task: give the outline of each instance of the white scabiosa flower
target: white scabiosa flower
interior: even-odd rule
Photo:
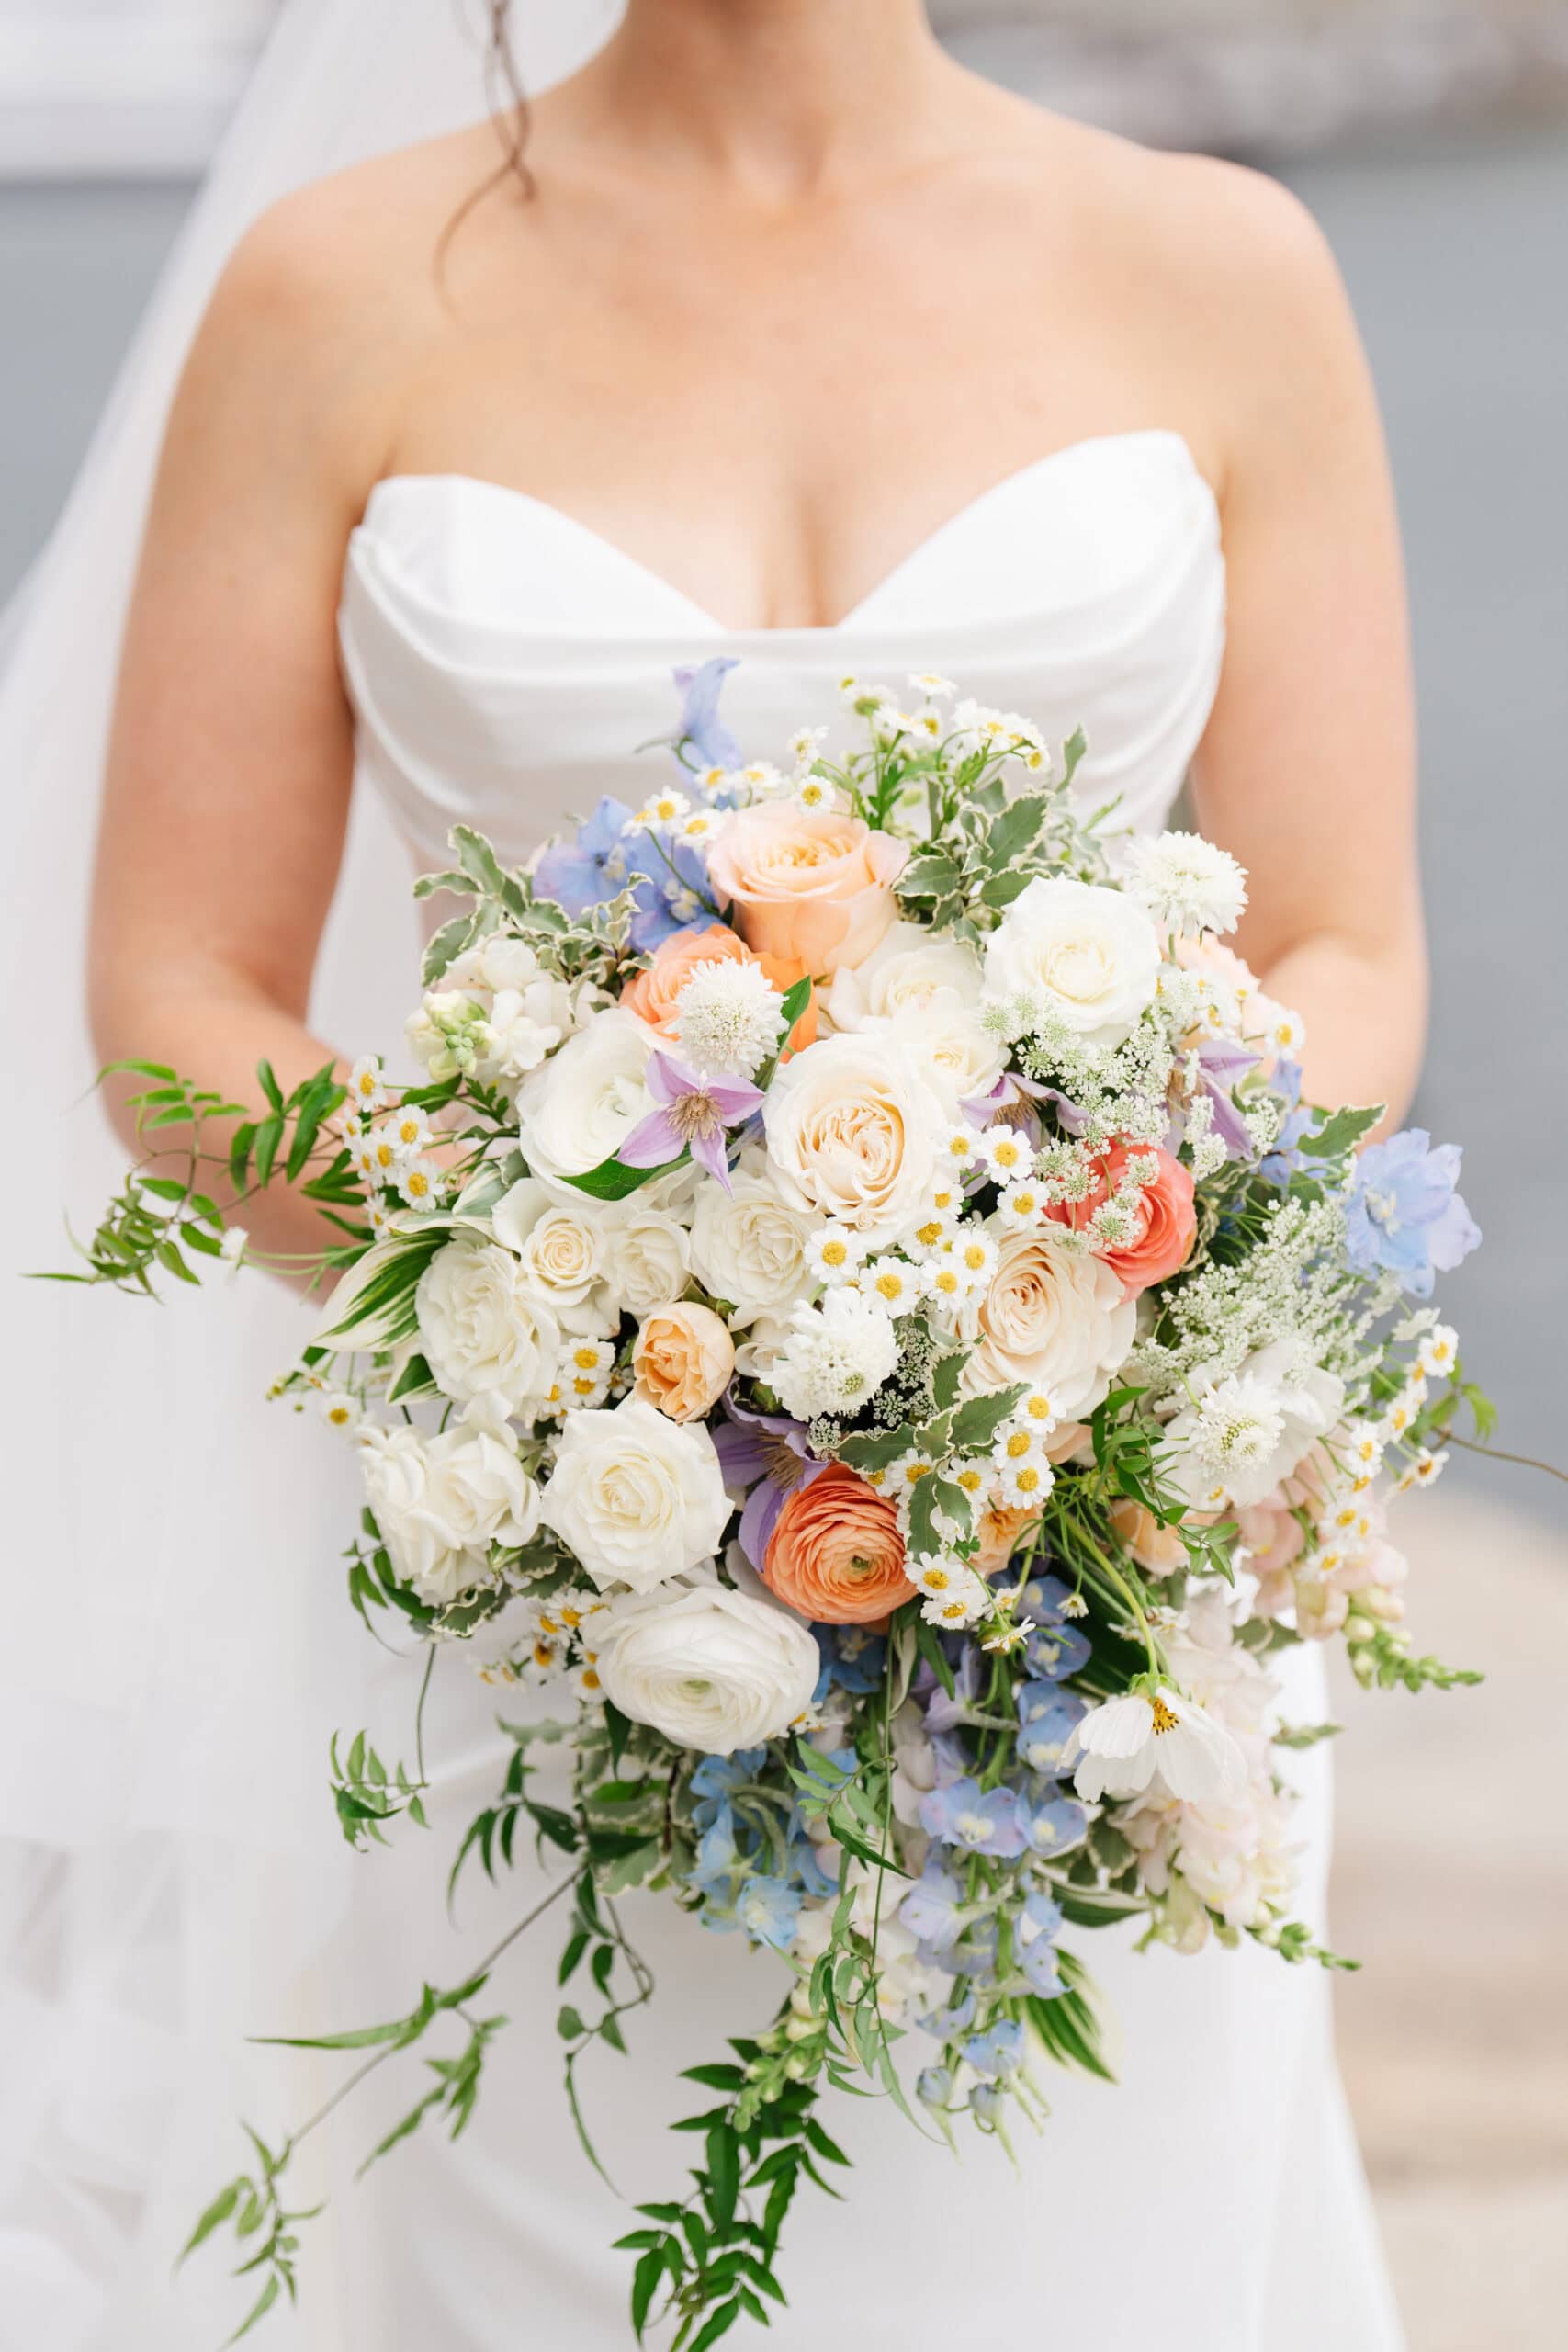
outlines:
[[[1247,1778],[1245,1758],[1236,1742],[1216,1719],[1168,1686],[1150,1693],[1134,1690],[1095,1708],[1075,1729],[1063,1754],[1064,1770],[1072,1770],[1078,1795],[1089,1803],[1139,1794],[1156,1783],[1172,1798],[1202,1804],[1242,1790]]]
[[[1248,902],[1245,871],[1230,854],[1195,833],[1174,831],[1134,842],[1129,850],[1129,888],[1146,906],[1160,928],[1192,936],[1207,932],[1222,933],[1234,930]]]
[[[694,1069],[709,1076],[734,1076],[750,1080],[762,1063],[779,1048],[782,995],[756,962],[715,960],[697,964],[677,998],[682,1057]]]
[[[877,1300],[858,1289],[845,1287],[829,1291],[818,1306],[796,1306],[772,1374],[772,1383],[788,1412],[802,1420],[858,1410],[890,1374],[898,1362],[898,1345],[893,1320]]]
[[[1312,1368],[1297,1378],[1293,1345],[1286,1340],[1252,1354],[1235,1374],[1217,1382],[1193,1378],[1198,1400],[1172,1419],[1166,1434],[1176,1454],[1168,1468],[1173,1482],[1195,1507],[1209,1508],[1216,1492],[1235,1508],[1247,1509],[1261,1502],[1295,1470],[1314,1444],[1337,1422],[1344,1403],[1344,1386],[1334,1374]]]

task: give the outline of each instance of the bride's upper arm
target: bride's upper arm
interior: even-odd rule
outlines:
[[[336,669],[334,612],[345,543],[386,443],[388,348],[356,288],[353,215],[311,193],[288,200],[249,232],[220,283],[191,354],[167,430],[127,631],[109,757],[94,931],[94,998],[123,995],[200,965],[223,966],[291,1011],[301,1009],[340,855],[352,771],[351,723]]]
[[[1213,248],[1203,332],[1211,340],[1217,404],[1231,422],[1221,497],[1229,579],[1228,641],[1221,688],[1195,772],[1201,821],[1249,867],[1252,902],[1240,944],[1260,969],[1314,936],[1338,934],[1420,985],[1420,929],[1414,834],[1415,739],[1403,565],[1388,463],[1370,376],[1340,277],[1320,231],[1292,196],[1254,175],[1213,166],[1228,213]]]

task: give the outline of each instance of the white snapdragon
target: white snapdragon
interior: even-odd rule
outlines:
[[[1232,856],[1198,834],[1173,831],[1134,841],[1127,852],[1130,890],[1148,910],[1160,929],[1194,937],[1206,932],[1224,934],[1236,927],[1248,901],[1245,871]]]

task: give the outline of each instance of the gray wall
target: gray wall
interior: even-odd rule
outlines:
[[[1564,1350],[1568,1330],[1568,1258],[1560,1226],[1568,1193],[1568,915],[1562,904],[1568,846],[1568,312],[1562,283],[1541,268],[1568,219],[1568,138],[1543,134],[1494,143],[1414,143],[1302,165],[1292,176],[1336,243],[1359,311],[1385,406],[1409,551],[1425,755],[1424,854],[1437,971],[1432,1043],[1417,1114],[1436,1134],[1465,1144],[1465,1191],[1487,1237],[1483,1250],[1445,1289],[1472,1370],[1505,1408],[1504,1444],[1568,1461]],[[0,397],[0,592],[12,583],[48,527],[185,199],[181,189],[142,187],[0,190],[0,314],[8,322]],[[1556,1489],[1527,1474],[1465,1461],[1454,1475],[1505,1488],[1518,1505],[1557,1518]]]

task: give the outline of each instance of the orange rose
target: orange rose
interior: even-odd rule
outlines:
[[[1178,1272],[1190,1256],[1197,1232],[1192,1173],[1164,1149],[1154,1151],[1159,1170],[1153,1182],[1138,1193],[1137,1205],[1140,1227],[1138,1238],[1126,1245],[1096,1253],[1122,1282],[1125,1295],[1130,1298]],[[1054,1220],[1083,1231],[1095,1211],[1115,1189],[1127,1161],[1139,1148],[1117,1140],[1100,1159],[1099,1179],[1093,1191],[1080,1202],[1055,1204],[1045,1214]]]
[[[763,1579],[781,1600],[810,1621],[827,1623],[863,1623],[880,1620],[912,1595],[905,1571],[905,1545],[895,1506],[842,1464],[831,1464],[808,1484],[798,1487],[784,1503],[764,1552]]]
[[[702,931],[676,933],[659,944],[649,967],[636,975],[622,992],[622,1003],[672,1043],[679,1040],[679,995],[700,965],[738,960],[757,964],[782,995],[806,974],[807,967],[796,959],[771,955],[755,955],[731,928],[717,922]],[[800,1049],[815,1041],[818,1017],[815,993],[792,1032],[791,1050]]]
[[[674,1303],[648,1317],[642,1323],[633,1354],[634,1393],[676,1422],[689,1422],[708,1412],[728,1385],[735,1371],[735,1350],[727,1326],[714,1311],[699,1304]]]
[[[760,955],[791,958],[817,976],[831,976],[841,965],[857,966],[879,944],[897,913],[892,887],[908,858],[907,847],[854,818],[826,810],[806,810],[787,802],[767,802],[739,812],[722,831],[708,858],[709,876],[718,896],[733,902],[738,925],[748,944]]]
[[[983,1512],[976,1526],[977,1546],[970,1564],[977,1574],[987,1578],[1007,1568],[1026,1529],[1039,1519],[1039,1511],[1023,1508],[998,1506]]]

